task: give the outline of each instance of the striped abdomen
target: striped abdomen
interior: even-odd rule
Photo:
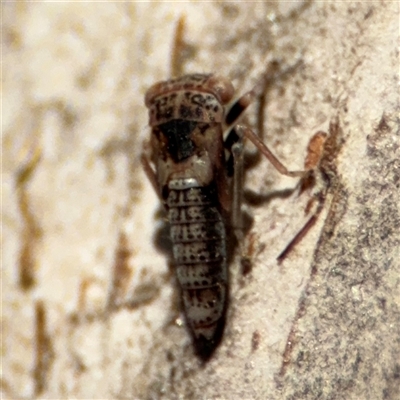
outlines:
[[[218,198],[214,185],[206,186],[200,186],[194,178],[186,178],[169,181],[166,203],[171,230],[171,238],[173,245],[173,254],[178,281],[182,290],[183,303],[187,322],[191,329],[198,352],[205,358],[213,351],[218,342],[223,329],[227,295],[227,262],[226,235],[224,223],[218,208]]]

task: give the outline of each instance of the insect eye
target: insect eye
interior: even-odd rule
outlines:
[[[234,88],[232,84],[228,79],[218,76],[211,76],[207,83],[208,88],[217,96],[221,104],[225,104],[229,102],[232,98],[235,92]]]
[[[153,101],[153,98],[156,97],[157,93],[158,95],[162,89],[165,85],[165,83],[164,82],[160,82],[151,86],[147,91],[145,95],[145,103],[146,107],[150,107]]]

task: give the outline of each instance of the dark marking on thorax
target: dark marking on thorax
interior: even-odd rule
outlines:
[[[193,155],[196,147],[191,138],[191,134],[199,122],[180,119],[175,119],[160,125],[158,127],[166,139],[168,152],[169,154],[175,162],[179,162]]]

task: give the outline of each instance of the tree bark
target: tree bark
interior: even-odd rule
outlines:
[[[182,3],[11,3],[3,5],[3,206],[2,213],[3,357],[2,398],[213,399],[395,399],[399,392],[400,321],[399,98],[399,2],[197,2]],[[223,340],[212,359],[203,365],[195,356],[179,308],[179,296],[166,253],[157,197],[142,171],[140,160],[143,142],[149,135],[143,94],[150,85],[177,73],[212,72],[233,79],[238,96],[254,86],[269,67],[276,72],[241,122],[254,128],[289,170],[302,169],[309,140],[320,129],[337,138],[339,144],[324,156],[329,179],[324,207],[315,225],[280,265],[275,259],[309,218],[304,211],[316,188],[299,193],[297,179],[281,176],[263,159],[247,171],[245,195],[254,221],[231,266],[231,298]]]

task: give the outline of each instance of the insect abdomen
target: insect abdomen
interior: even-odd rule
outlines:
[[[214,349],[218,343],[224,323],[224,316],[226,307],[227,289],[226,233],[222,217],[218,207],[218,199],[214,185],[202,186],[193,178],[171,180],[168,185],[168,193],[166,201],[168,216],[171,227],[171,238],[173,245],[173,254],[178,282],[182,290],[182,297],[186,318],[192,332],[195,344],[200,355],[206,358]]]

